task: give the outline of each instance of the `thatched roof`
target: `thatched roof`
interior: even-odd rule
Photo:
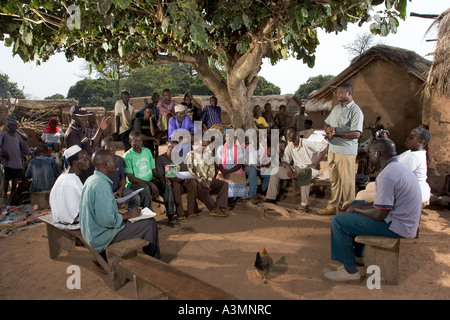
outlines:
[[[353,59],[349,67],[328,82],[321,88],[311,93],[308,98],[306,105],[306,110],[310,112],[315,111],[331,110],[332,106],[333,93],[339,85],[347,81],[357,73],[375,60],[381,59],[390,63],[401,66],[409,74],[424,82],[427,80],[427,74],[430,70],[431,62],[412,51],[400,48],[383,45],[376,45]]]
[[[449,34],[450,26],[450,8],[437,17],[431,26],[438,25],[438,38],[434,55],[434,60],[429,73],[425,86],[425,95],[430,96],[433,89],[437,95],[442,96],[450,94],[450,32]]]

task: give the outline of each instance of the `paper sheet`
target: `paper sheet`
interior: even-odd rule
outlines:
[[[121,198],[117,199],[116,200],[118,204],[122,203],[128,200],[139,193],[143,190],[145,189],[143,188],[141,188],[137,190],[128,195]]]
[[[188,171],[179,171],[181,172],[176,172],[176,176],[181,179],[194,179],[195,177],[191,175]]]
[[[307,140],[307,141],[318,142],[328,142],[325,139],[325,131],[316,130],[313,134],[311,134]]]
[[[150,209],[146,207],[142,209],[140,215],[134,218],[129,219],[127,220],[133,223],[140,220],[147,219],[151,218],[156,216],[156,213],[150,210]]]

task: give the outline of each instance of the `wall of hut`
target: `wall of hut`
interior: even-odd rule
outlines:
[[[431,100],[432,107],[431,108],[430,117],[426,119],[430,128],[431,139],[428,148],[428,154],[430,158],[430,161],[428,169],[428,182],[433,192],[439,194],[443,192],[446,176],[450,175],[450,141],[449,137],[450,127],[450,114],[449,110],[450,102],[450,97],[447,95],[441,96],[434,94]]]
[[[422,124],[422,111],[424,107],[424,101],[421,95],[423,83],[418,78],[407,73],[403,67],[381,60],[376,60],[362,69],[347,81],[353,85],[354,89],[354,100],[360,107],[364,114],[364,120],[366,125],[375,123],[377,116],[381,117],[380,121],[390,133],[390,138],[395,142],[398,152],[402,152],[406,150],[404,143],[407,136],[412,129]],[[335,92],[333,98],[333,106],[339,103]]]

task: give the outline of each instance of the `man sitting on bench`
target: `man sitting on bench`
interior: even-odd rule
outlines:
[[[361,257],[363,245],[353,241],[357,235],[371,235],[398,238],[406,237],[411,238],[415,237],[418,229],[422,205],[421,191],[416,177],[409,169],[395,158],[396,154],[395,144],[388,138],[374,140],[369,152],[371,163],[382,168],[376,179],[376,197],[373,203],[349,204],[344,213],[334,216],[331,222],[331,259],[342,262],[343,266],[332,272],[324,273],[327,279],[333,281],[360,281],[360,274],[356,266],[356,257]]]
[[[310,184],[311,180],[319,175],[318,166],[327,153],[327,147],[324,143],[311,141],[299,137],[298,131],[296,127],[289,127],[286,132],[288,144],[284,152],[282,163],[270,177],[266,198],[266,202],[272,203],[276,203],[276,198],[279,191],[280,181],[290,179],[300,185],[301,195],[301,204],[298,209],[309,212],[309,202]],[[290,165],[293,161],[293,166]]]
[[[127,212],[120,214],[118,208],[117,202],[112,191],[112,181],[107,177],[111,174],[115,172],[117,159],[109,152],[105,150],[99,150],[93,156],[93,164],[95,168],[94,174],[86,180],[81,196],[80,205],[80,226],[83,237],[88,244],[95,250],[99,251],[102,255],[107,246],[113,243],[129,239],[140,238],[148,241],[150,245],[143,247],[143,252],[158,259],[161,258],[159,247],[158,230],[157,224],[154,218],[140,220],[133,223],[127,220],[138,216],[141,211],[139,207],[130,208]]]
[[[78,221],[80,200],[83,184],[79,177],[82,173],[90,167],[91,162],[86,151],[81,149],[77,144],[65,150],[64,157],[68,164],[68,171],[61,174],[57,179],[50,192],[49,201],[53,219],[53,224],[63,230],[73,230],[80,229]]]

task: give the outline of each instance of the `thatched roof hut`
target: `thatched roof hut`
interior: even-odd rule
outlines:
[[[373,62],[380,60],[386,61],[387,63],[396,65],[402,68],[408,74],[418,79],[422,82],[426,81],[428,72],[431,66],[431,62],[423,58],[414,52],[400,48],[383,45],[376,45],[353,59],[349,67],[344,70],[339,74],[328,82],[321,88],[315,91],[310,94],[306,103],[306,111],[312,112],[317,111],[330,111],[333,106],[333,95],[337,87],[344,82],[348,82],[361,71]],[[357,93],[355,89],[355,95],[359,94]]]
[[[426,97],[430,97],[430,107],[425,114],[425,121],[430,127],[431,138],[428,149],[430,161],[428,176],[428,182],[434,193],[442,193],[444,188],[446,177],[450,175],[450,140],[448,137],[450,130],[450,61],[450,8],[437,17],[430,28],[435,25],[438,27],[438,36],[433,63],[426,81],[424,93]]]
[[[381,116],[381,122],[390,133],[400,152],[404,147],[404,140],[412,128],[419,126],[422,122],[422,112],[426,103],[421,94],[429,70],[431,66],[431,62],[412,51],[384,45],[376,45],[352,60],[350,66],[328,82],[321,88],[310,94],[306,103],[306,113],[318,111],[328,112],[337,104],[336,89],[339,85],[345,82],[351,83],[354,88],[354,99],[363,111],[366,124],[374,123],[377,117]]]

